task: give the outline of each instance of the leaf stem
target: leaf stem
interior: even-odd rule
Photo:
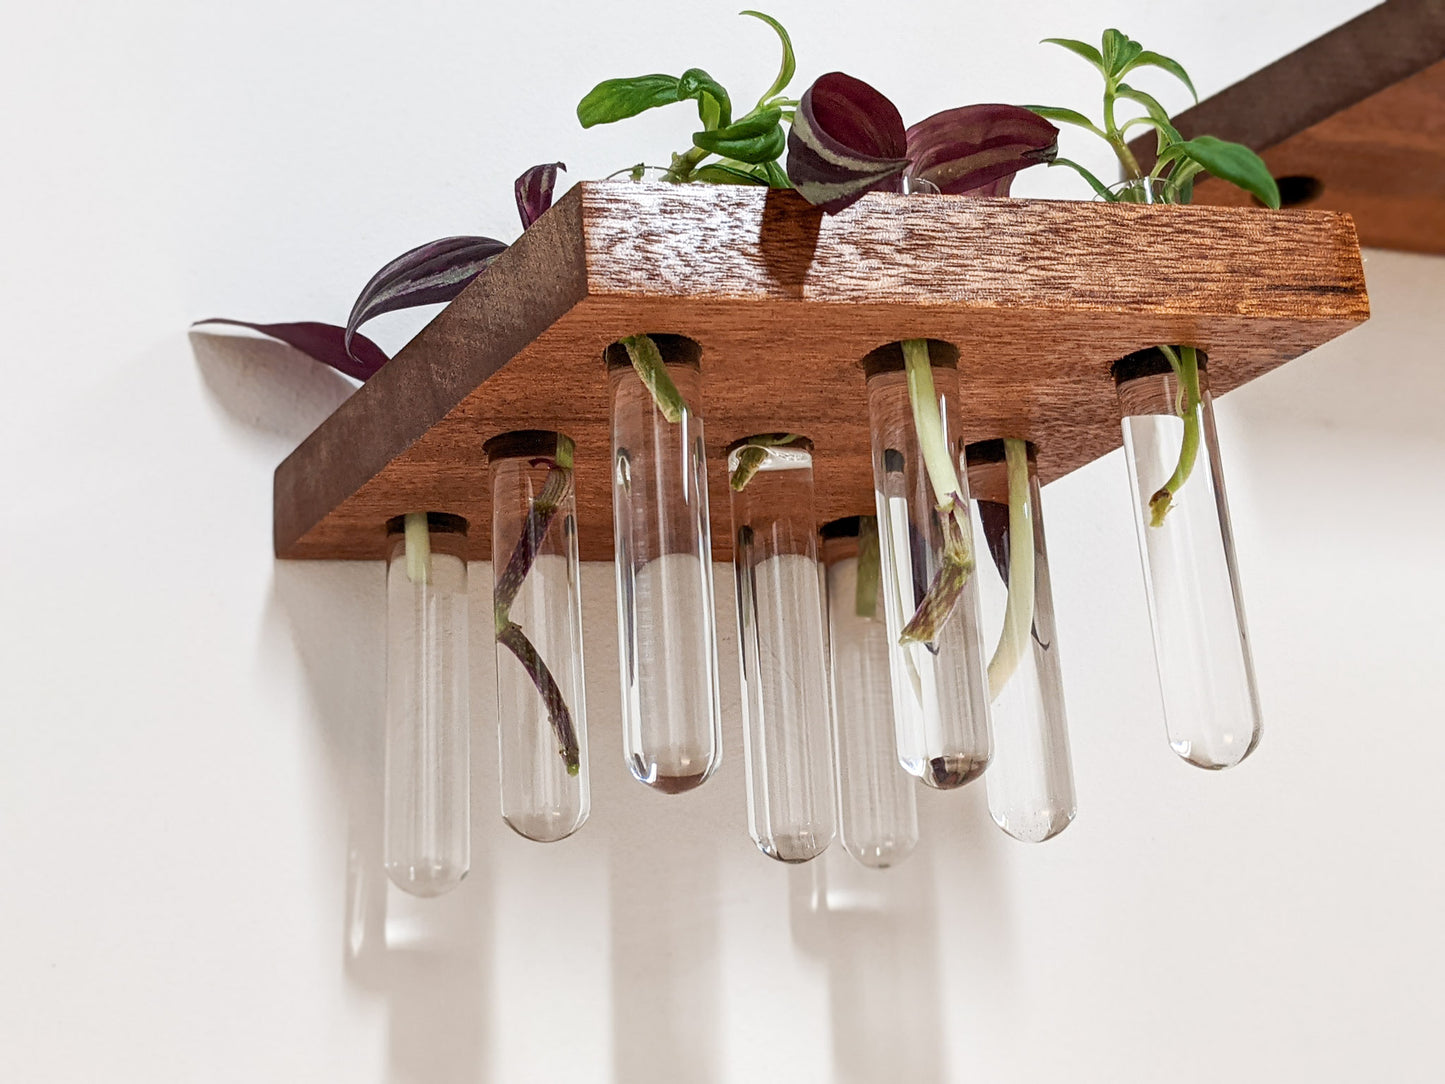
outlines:
[[[635,371],[649,391],[656,406],[669,423],[677,424],[689,410],[687,404],[668,374],[660,351],[650,336],[644,334],[626,337],[620,340],[626,350]]]
[[[900,643],[933,641],[955,610],[974,565],[970,543],[970,529],[955,460],[946,440],[942,416],[934,385],[927,340],[913,339],[901,343],[915,432],[930,485],[933,490],[943,536],[941,564],[921,603],[902,631]]]
[[[988,676],[992,699],[996,699],[1017,669],[1030,639],[1035,603],[1034,526],[1026,441],[1007,437],[1004,441],[1008,495],[1008,569],[1007,600],[1003,625],[997,646],[988,666]]]
[[[404,535],[406,570],[408,578],[413,583],[426,584],[431,581],[431,567],[430,532],[427,512],[407,513],[404,518]]]
[[[730,488],[736,492],[742,492],[750,481],[767,461],[770,448],[784,446],[797,442],[800,438],[797,434],[785,433],[763,434],[748,438],[746,445],[736,449],[737,454],[735,464],[729,479]]]
[[[1179,457],[1174,473],[1150,499],[1150,526],[1160,528],[1172,505],[1173,496],[1178,493],[1190,476],[1197,459],[1201,438],[1200,408],[1202,399],[1200,389],[1197,352],[1193,346],[1179,346],[1177,355],[1173,347],[1160,346],[1174,368],[1180,385],[1181,397],[1179,413],[1183,421],[1183,432]]]

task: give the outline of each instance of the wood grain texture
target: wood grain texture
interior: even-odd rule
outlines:
[[[1354,216],[1362,245],[1445,254],[1445,0],[1389,0],[1174,118],[1185,138],[1206,133],[1245,144],[1261,154],[1276,177],[1313,177],[1320,182],[1319,194],[1297,206],[1350,212]],[[1195,203],[1250,206],[1251,196],[1212,178],[1196,185]],[[1146,168],[1154,162],[1155,145],[1152,134],[1130,144]]]
[[[715,556],[729,557],[728,500],[721,452],[733,439],[759,432],[793,431],[814,439],[819,521],[873,510],[864,382],[859,360],[874,347],[906,337],[939,337],[959,346],[966,439],[1022,435],[1038,444],[1041,478],[1051,481],[1121,443],[1109,363],[1131,350],[1163,342],[1191,342],[1208,349],[1215,391],[1237,386],[1365,321],[1368,305],[1353,223],[1341,214],[872,194],[841,215],[826,219],[789,191],[588,181],[575,188],[277,468],[275,484],[275,549],[280,557],[370,559],[382,555],[386,519],[421,508],[467,516],[471,557],[489,557],[490,509],[484,441],[511,428],[557,428],[575,439],[580,541],[583,559],[611,559],[608,400],[603,350],[618,337],[639,332],[681,332],[702,343]]]

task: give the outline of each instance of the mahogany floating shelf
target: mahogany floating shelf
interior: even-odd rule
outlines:
[[[1363,245],[1445,254],[1445,0],[1389,0],[1177,116],[1174,124],[1187,139],[1204,132],[1245,144],[1260,153],[1280,183],[1282,198],[1294,206],[1347,211],[1355,217]],[[1243,206],[1252,204],[1248,193],[1211,177],[1195,186],[1194,203]],[[1146,169],[1154,163],[1156,144],[1152,133],[1130,145]]]
[[[470,557],[489,558],[489,484],[482,444],[497,433],[523,428],[557,428],[575,438],[580,546],[583,559],[611,560],[609,398],[603,351],[616,338],[639,332],[685,333],[702,344],[715,558],[730,556],[729,508],[722,449],[735,438],[767,431],[794,431],[813,438],[819,522],[874,508],[862,356],[881,344],[909,337],[941,338],[958,345],[966,439],[1021,435],[1038,443],[1041,479],[1055,479],[1121,444],[1110,363],[1141,346],[1185,342],[1206,348],[1215,393],[1231,389],[1347,331],[1369,317],[1354,222],[1342,213],[872,194],[837,217],[823,217],[792,191],[620,182],[578,184],[280,465],[275,476],[275,551],[285,558],[380,559],[387,519],[418,509],[459,514],[471,521]]]

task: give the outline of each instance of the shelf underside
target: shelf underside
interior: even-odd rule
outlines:
[[[1389,0],[1180,115],[1175,122],[1186,137],[1207,133],[1246,144],[1260,153],[1276,177],[1284,179],[1282,195],[1296,197],[1295,206],[1348,212],[1355,218],[1362,245],[1430,253],[1445,253],[1445,0]],[[1195,203],[1237,206],[1251,205],[1251,196],[1212,178],[1196,186]],[[1145,163],[1153,162],[1153,136],[1132,145]]]
[[[281,558],[381,558],[386,520],[409,510],[449,511],[471,521],[470,557],[489,558],[490,510],[484,441],[511,428],[558,428],[576,439],[579,534],[583,559],[611,559],[608,388],[602,350],[618,337],[639,332],[685,333],[703,345],[703,407],[710,461],[715,557],[729,557],[728,502],[721,450],[736,437],[789,430],[813,438],[819,522],[873,508],[862,356],[878,345],[908,337],[942,338],[958,345],[965,439],[1020,435],[1038,443],[1041,475],[1048,482],[1104,454],[1121,443],[1109,363],[1141,346],[1188,341],[1208,349],[1215,393],[1240,385],[1365,321],[1368,307],[1354,226],[1347,214],[1197,207],[1141,207],[1092,203],[872,195],[840,215],[826,219],[789,191],[588,181],[577,186],[277,468],[274,547]]]

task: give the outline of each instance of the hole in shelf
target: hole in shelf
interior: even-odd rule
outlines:
[[[1308,175],[1289,175],[1276,178],[1280,194],[1281,208],[1298,206],[1312,202],[1320,196],[1324,189],[1324,184],[1319,178]],[[1256,197],[1253,202],[1263,206]]]

